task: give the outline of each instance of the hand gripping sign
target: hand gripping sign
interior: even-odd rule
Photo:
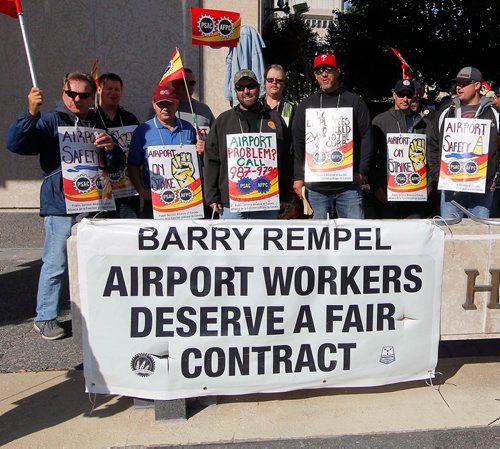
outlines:
[[[490,131],[490,120],[480,119],[446,118],[444,122],[444,130],[441,155],[438,189],[443,190],[479,193],[485,193]]]
[[[58,127],[60,154],[66,210],[67,214],[115,210],[116,208],[108,172],[105,167],[103,150],[98,149],[94,144],[96,135],[106,131],[98,129],[85,127]]]
[[[353,108],[318,108],[316,109],[306,109],[305,164],[305,182],[353,181]]]
[[[424,134],[398,133],[388,133],[386,138],[387,146],[387,159],[388,180],[387,189],[388,201],[427,201],[427,179],[426,156],[426,137]]]
[[[248,211],[275,210],[279,209],[279,186],[278,177],[276,133],[244,133],[227,135],[227,148],[229,187],[230,210],[243,212]]]
[[[170,145],[148,146],[148,161],[150,172],[151,191],[154,217],[156,219],[170,219],[203,218],[203,205],[201,180],[197,154],[194,145]]]

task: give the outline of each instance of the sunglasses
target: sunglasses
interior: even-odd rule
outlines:
[[[184,84],[183,80],[175,80],[171,83],[174,85],[184,85]],[[194,80],[186,80],[187,84],[191,86],[195,86],[196,85],[196,81]]]
[[[285,82],[285,80],[284,79],[274,78],[266,78],[266,82],[271,83],[271,84],[274,83],[280,84]]]
[[[235,86],[235,90],[239,92],[241,92],[245,90],[245,89],[252,90],[256,88],[257,88],[258,84],[256,83],[251,83],[243,85],[237,84]]]
[[[463,88],[476,83],[476,81],[472,80],[471,81],[459,82],[456,83],[457,87]]]
[[[410,92],[403,92],[405,93],[400,92],[396,92],[396,96],[399,98],[403,98],[405,97],[409,99],[414,99],[414,94]]]
[[[328,66],[326,67],[321,67],[314,70],[314,74],[316,75],[320,75],[324,73],[334,73],[332,72],[336,69],[333,67]]]
[[[79,96],[81,100],[84,100],[90,98],[92,95],[92,93],[86,92],[78,92],[70,90],[64,90],[64,93],[69,97],[72,99],[75,99]]]

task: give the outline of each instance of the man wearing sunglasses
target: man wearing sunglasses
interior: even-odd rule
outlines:
[[[276,110],[281,115],[287,126],[290,127],[296,107],[295,103],[284,98],[284,93],[287,82],[286,74],[284,68],[278,64],[272,64],[266,68],[264,73],[265,89],[264,105],[271,110]]]
[[[392,94],[394,101],[394,105],[386,111],[376,116],[372,121],[375,153],[373,167],[370,173],[369,183],[375,195],[376,201],[374,205],[376,218],[423,218],[428,215],[426,208],[426,202],[405,201],[387,202],[387,173],[388,159],[387,138],[388,134],[414,133],[425,134],[426,129],[431,126],[431,120],[428,118],[429,114],[420,114],[418,90],[416,84],[409,80],[398,80],[395,85]]]
[[[364,218],[363,200],[361,190],[361,186],[368,173],[371,164],[373,151],[371,125],[368,109],[364,101],[357,95],[343,89],[340,80],[340,72],[335,55],[330,54],[323,54],[315,57],[313,67],[314,75],[319,85],[319,91],[307,98],[298,106],[292,126],[293,148],[295,156],[294,167],[294,189],[298,196],[302,198],[302,187],[306,186],[308,199],[314,211],[313,219],[323,219],[336,216],[340,218]],[[305,174],[306,111],[309,108],[313,109],[322,108],[352,108],[353,142],[353,181],[304,182]],[[320,152],[326,152],[328,148],[319,148]]]
[[[43,262],[40,274],[37,297],[37,312],[33,328],[46,340],[55,340],[63,337],[66,333],[57,321],[58,310],[67,264],[66,239],[70,236],[72,226],[75,222],[76,214],[67,214],[63,189],[58,131],[58,127],[65,126],[97,127],[99,123],[98,115],[89,109],[94,102],[95,84],[92,75],[80,72],[71,72],[64,77],[62,89],[62,97],[54,112],[41,113],[44,96],[41,89],[33,87],[28,95],[28,111],[21,114],[9,128],[7,138],[7,146],[10,151],[24,155],[39,155],[41,168],[44,174],[40,197],[40,215],[44,217],[45,235],[43,254]],[[114,143],[111,136],[105,133],[98,133],[95,139],[95,145],[103,150],[105,165],[111,172],[124,168],[124,157],[122,149]]]
[[[456,96],[449,106],[440,111],[429,140],[429,153],[434,156],[430,161],[430,174],[431,182],[439,182],[442,153],[442,149],[447,144],[444,140],[446,118],[483,119],[490,121],[489,134],[489,141],[482,143],[483,148],[487,147],[488,152],[485,189],[484,193],[477,193],[458,191],[442,190],[441,195],[440,213],[443,218],[464,217],[463,212],[450,203],[454,200],[479,218],[489,218],[492,209],[495,186],[500,182],[499,151],[499,113],[496,108],[494,100],[485,96],[481,96],[480,92],[483,79],[482,73],[475,67],[468,66],[461,69],[453,81],[456,82]],[[456,167],[460,164],[460,158],[455,160]],[[433,159],[437,163],[432,163]]]
[[[494,98],[497,108],[500,108],[500,87],[497,87],[494,92],[495,93],[495,97]]]
[[[176,80],[172,81],[172,86],[174,87],[176,94],[179,99],[179,103],[177,111],[177,117],[191,123],[195,128],[198,127],[198,134],[202,142],[206,140],[209,131],[215,119],[210,107],[204,103],[193,98],[194,89],[197,83],[194,74],[190,68],[185,68],[187,89],[183,79]],[[202,154],[204,150],[204,145],[200,145],[199,152]],[[191,111],[191,104],[193,109]],[[193,118],[193,111],[195,116]]]
[[[233,78],[238,104],[231,109],[220,114],[216,120],[207,140],[204,156],[204,173],[203,188],[207,204],[224,219],[273,219],[278,217],[279,209],[243,212],[230,212],[227,143],[226,137],[230,134],[265,133],[276,133],[277,155],[277,161],[280,201],[284,203],[289,201],[288,195],[291,187],[290,134],[284,122],[276,111],[270,111],[261,104],[259,100],[260,87],[255,73],[247,68],[236,73]]]

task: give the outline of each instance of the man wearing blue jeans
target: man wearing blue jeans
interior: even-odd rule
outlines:
[[[359,96],[343,89],[339,78],[340,72],[335,55],[329,54],[322,54],[315,57],[313,67],[315,77],[320,87],[319,91],[304,100],[298,107],[292,126],[293,148],[295,157],[294,162],[294,180],[293,187],[300,199],[303,195],[302,190],[305,184],[307,191],[307,196],[314,212],[313,219],[324,219],[329,217],[364,219],[364,212],[361,188],[363,182],[368,173],[372,161],[373,153],[371,122],[367,106]],[[304,182],[305,174],[306,111],[308,109],[317,109],[319,108],[352,108],[353,128],[353,181],[325,182]]]
[[[430,181],[437,184],[439,178],[442,150],[446,145],[443,138],[446,118],[479,119],[489,120],[490,124],[489,142],[483,143],[488,149],[485,190],[484,193],[460,192],[442,190],[441,195],[441,216],[444,218],[463,217],[464,213],[450,202],[455,201],[479,218],[489,218],[493,205],[494,190],[500,179],[500,158],[498,146],[499,138],[499,113],[495,106],[495,101],[487,96],[481,97],[480,92],[483,78],[481,73],[477,68],[468,66],[461,69],[454,80],[456,84],[456,96],[448,107],[441,111],[429,137],[430,162],[435,162],[430,165]]]
[[[80,72],[71,72],[64,77],[62,89],[62,100],[57,104],[56,111],[40,114],[44,94],[41,89],[33,87],[28,96],[28,112],[21,113],[17,120],[9,127],[7,138],[7,146],[10,151],[23,155],[39,155],[44,176],[40,196],[40,215],[44,218],[45,236],[43,254],[37,297],[37,307],[34,328],[44,339],[55,340],[64,337],[65,333],[57,321],[58,310],[64,277],[67,269],[67,258],[66,243],[76,216],[67,214],[63,189],[58,131],[59,126],[84,126],[95,127],[98,122],[98,116],[89,110],[94,101],[95,85],[92,75]],[[106,167],[111,171],[124,168],[124,155],[121,148],[114,144],[111,136],[100,132],[95,139],[95,145],[103,151]]]

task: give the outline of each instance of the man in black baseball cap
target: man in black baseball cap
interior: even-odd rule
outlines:
[[[499,109],[500,108],[500,86],[496,88],[494,92],[495,94],[494,101],[495,99],[496,105]]]
[[[417,84],[410,80],[400,80],[396,82],[393,91],[394,105],[386,111],[376,116],[372,121],[375,156],[375,162],[369,177],[369,183],[375,194],[374,210],[376,218],[423,218],[432,215],[428,210],[426,201],[404,201],[402,197],[397,201],[388,202],[387,190],[388,180],[388,154],[387,139],[388,135],[425,134],[426,130],[431,127],[431,121],[425,116],[420,114],[418,110],[413,110],[412,105],[418,101]],[[426,144],[423,138],[415,136],[413,140],[416,151],[414,153],[420,162],[419,170],[424,165]]]

